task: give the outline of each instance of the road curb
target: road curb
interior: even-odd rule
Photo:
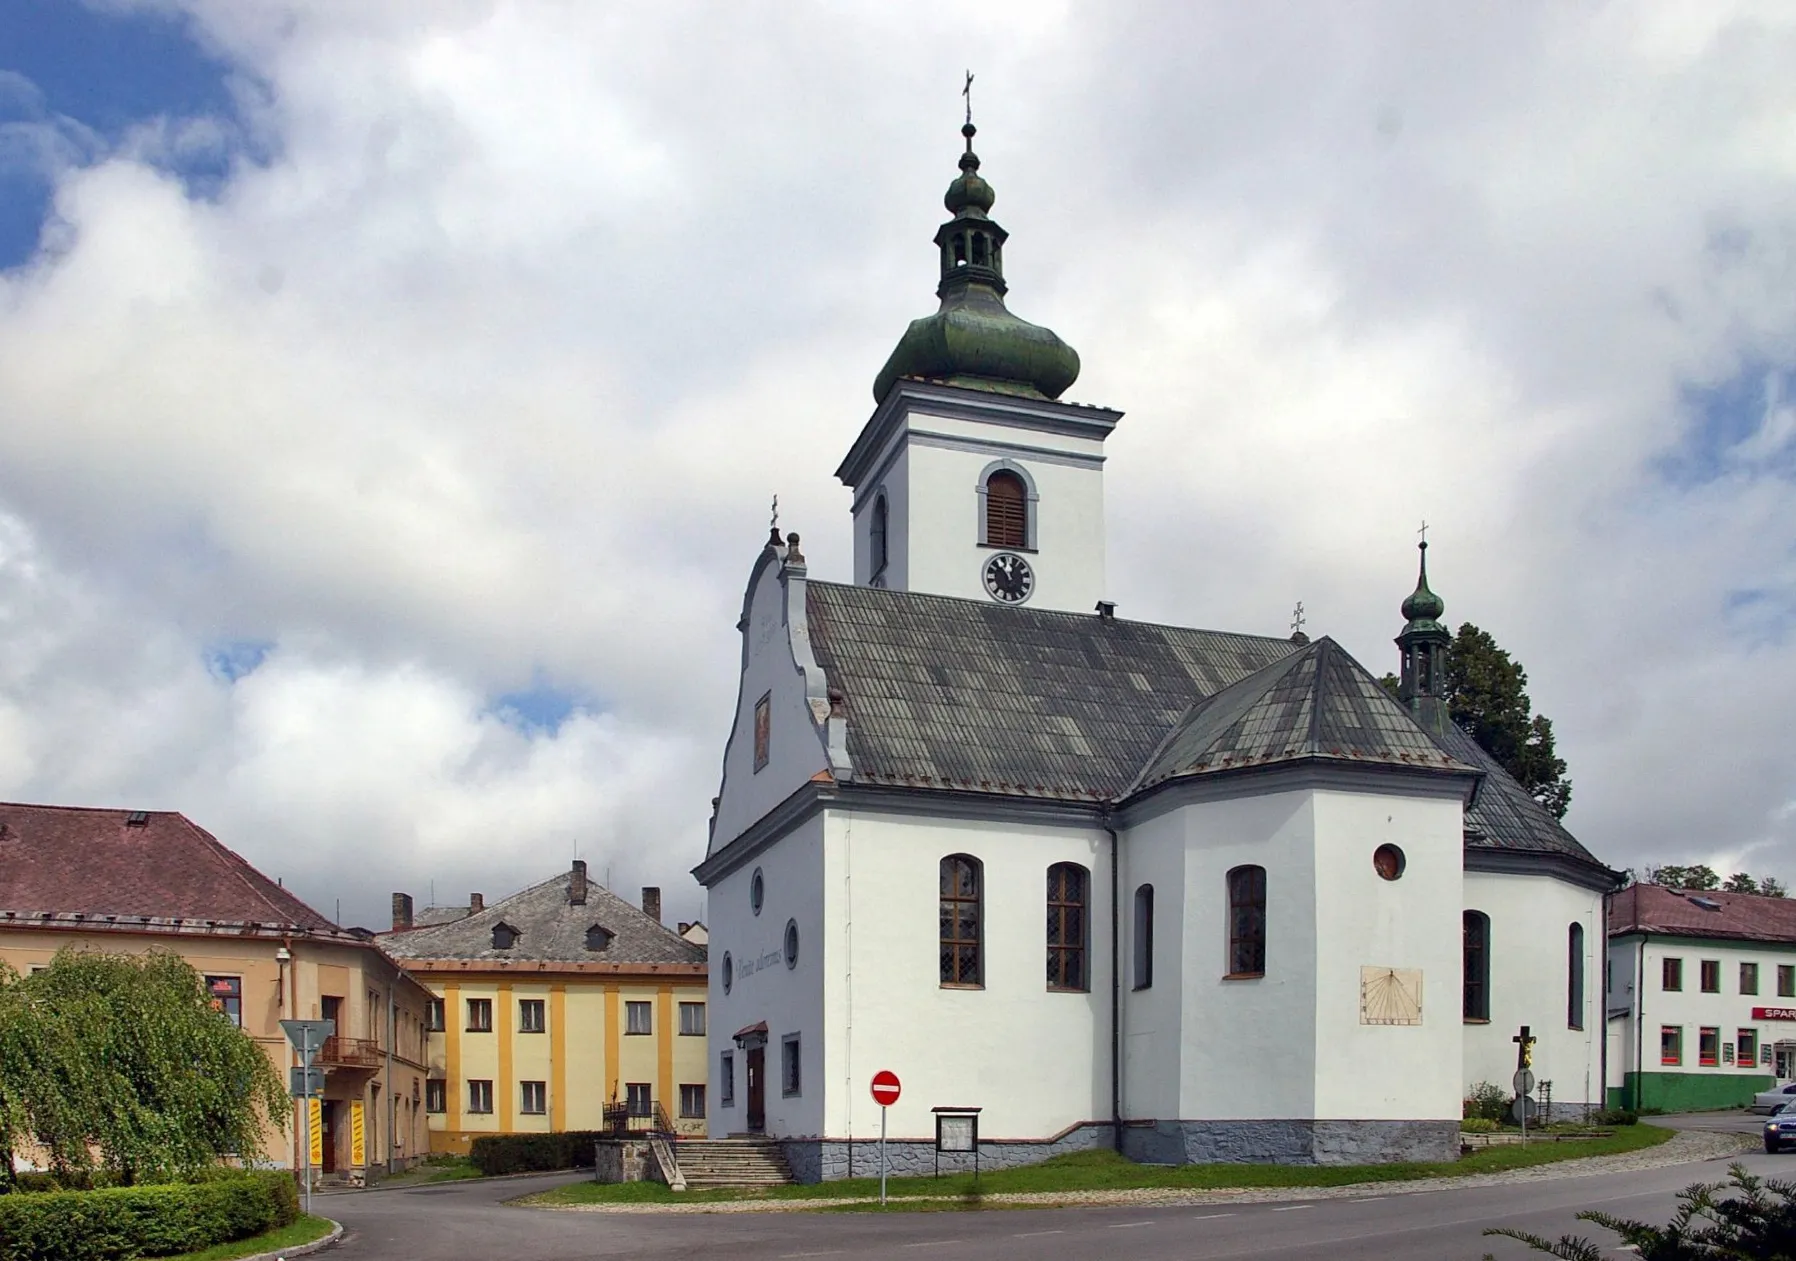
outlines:
[[[297,1257],[324,1250],[338,1242],[344,1233],[344,1228],[341,1223],[324,1218],[332,1226],[332,1230],[325,1236],[311,1242],[241,1258],[236,1261],[281,1261],[285,1258]]]

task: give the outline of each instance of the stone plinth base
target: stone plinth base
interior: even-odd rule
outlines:
[[[1450,1161],[1459,1157],[1459,1120],[1327,1120],[1269,1119],[1265,1120],[1190,1120],[1126,1123],[1122,1152],[1132,1160],[1157,1164],[1222,1163],[1266,1163],[1336,1165],[1388,1163],[1403,1161]]]
[[[616,1183],[650,1181],[664,1181],[659,1164],[652,1154],[649,1140],[643,1139],[601,1139],[596,1141],[595,1150],[594,1181],[601,1183]]]
[[[853,1177],[877,1177],[879,1173],[879,1143],[876,1138],[867,1140],[813,1139],[779,1139],[796,1182],[807,1184]],[[1053,1139],[1037,1141],[1019,1140],[982,1140],[977,1164],[981,1172],[1036,1163],[1067,1152],[1109,1148],[1113,1146],[1112,1127],[1104,1123],[1077,1127]],[[886,1145],[887,1169],[890,1176],[927,1176],[937,1171],[937,1154],[931,1140],[889,1140]],[[942,1174],[970,1172],[975,1168],[972,1153],[942,1153],[939,1168]]]

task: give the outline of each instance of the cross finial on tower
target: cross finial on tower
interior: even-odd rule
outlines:
[[[1296,603],[1292,618],[1292,624],[1291,628],[1294,635],[1302,633],[1305,622],[1305,612],[1303,603],[1301,600]]]
[[[778,498],[776,493],[772,499],[769,546],[777,548],[783,545],[778,523]]]
[[[1427,532],[1429,527],[1427,522],[1424,518],[1421,523],[1418,533],[1420,537],[1421,546],[1425,548],[1427,543]]]
[[[965,73],[965,81],[962,94],[965,99],[966,105],[965,123],[971,126],[971,112],[970,89],[975,77],[969,68]]]
[[[776,493],[772,498],[771,509],[771,519],[770,523],[773,528],[777,530],[778,522],[778,498]]]

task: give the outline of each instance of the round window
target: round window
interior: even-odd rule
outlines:
[[[750,893],[751,909],[756,916],[761,912],[764,900],[764,882],[761,868],[756,868],[751,876]]]
[[[795,968],[799,951],[799,933],[795,920],[789,920],[785,928],[784,939],[784,958],[789,969]]]
[[[1403,875],[1406,864],[1405,855],[1399,847],[1389,844],[1383,844],[1376,849],[1373,858],[1375,869],[1380,877],[1388,881],[1395,881]]]
[[[733,985],[733,961],[730,953],[726,951],[722,958],[721,977],[723,990],[726,995],[730,993]]]

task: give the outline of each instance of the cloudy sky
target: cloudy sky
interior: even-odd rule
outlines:
[[[446,901],[512,892],[583,856],[618,889],[663,884],[670,917],[689,918],[734,687],[738,601],[775,493],[820,577],[848,575],[847,493],[830,475],[871,409],[871,380],[909,319],[934,309],[934,232],[957,153],[962,69],[973,67],[983,169],[998,190],[1014,310],[1061,332],[1086,365],[1068,397],[1126,411],[1109,448],[1110,586],[1125,616],[1284,634],[1294,602],[1376,670],[1390,667],[1423,516],[1449,621],[1476,620],[1521,658],[1572,768],[1574,832],[1614,866],[1697,859],[1796,878],[1796,651],[1796,127],[1796,14],[1785,4],[675,4],[502,3],[497,0],[16,0],[0,8],[0,799],[182,810],[329,914],[381,926],[390,889]]]

